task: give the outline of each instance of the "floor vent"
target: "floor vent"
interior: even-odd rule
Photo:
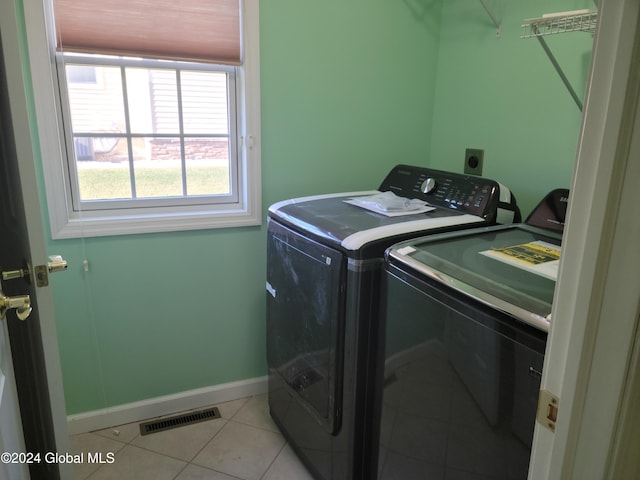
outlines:
[[[140,433],[142,436],[179,427],[201,422],[218,418],[221,418],[218,408],[214,407],[201,410],[189,412],[152,421],[146,422],[140,424]]]

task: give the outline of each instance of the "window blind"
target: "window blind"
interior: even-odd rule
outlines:
[[[241,61],[239,0],[102,0],[98,2],[87,0],[54,0],[54,11],[56,27],[57,47],[59,51],[203,62],[239,65]]]

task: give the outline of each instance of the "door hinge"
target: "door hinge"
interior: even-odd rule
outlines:
[[[555,432],[559,403],[559,398],[546,390],[540,390],[537,413],[537,421],[550,431]]]

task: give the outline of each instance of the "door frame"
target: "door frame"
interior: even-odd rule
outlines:
[[[640,92],[640,48],[632,48],[639,37],[639,5],[637,0],[601,0],[582,126],[572,185],[559,274],[552,313],[552,324],[541,386],[559,398],[556,429],[554,434],[537,423],[529,479],[610,478],[617,459],[617,450],[623,448],[619,440],[626,432],[620,422],[628,412],[628,382],[639,369],[637,346],[640,256],[635,253],[640,242],[640,218],[637,214],[637,190],[640,125],[637,110]]]
[[[25,50],[18,27],[18,10],[14,0],[0,2],[0,26],[7,76],[7,87],[9,92],[11,115],[14,128],[15,143],[22,190],[25,194],[23,200],[29,238],[29,248],[33,264],[47,264],[48,260],[42,211],[37,190],[38,183],[35,168],[35,155],[34,146],[37,142],[32,135],[29,104],[25,91],[30,82],[28,69],[22,70],[28,63],[28,54]],[[52,293],[51,288],[36,288],[36,302],[38,306],[46,369],[42,374],[46,376],[50,399],[55,440],[58,452],[63,454],[69,452],[69,444],[63,386]],[[61,478],[67,478],[70,474],[70,466],[60,465]]]

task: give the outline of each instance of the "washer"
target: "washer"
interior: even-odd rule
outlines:
[[[376,467],[371,461],[376,445],[373,435],[374,395],[381,276],[385,249],[396,242],[423,235],[518,220],[519,212],[510,191],[492,180],[406,165],[398,165],[391,170],[377,190],[371,191],[331,194],[287,200],[270,206],[268,214],[267,268],[267,357],[269,370],[268,393],[271,416],[309,471],[319,480],[371,479]],[[353,204],[352,199],[362,199],[381,192],[392,192],[400,197],[427,201],[434,208],[427,212],[375,212]]]
[[[559,189],[550,193],[523,224],[494,226],[414,239],[396,244],[387,251],[383,287],[385,303],[379,341],[385,348],[379,366],[378,389],[379,463],[378,480],[472,478],[476,480],[526,480],[527,476],[546,342],[555,287],[569,190]]]

